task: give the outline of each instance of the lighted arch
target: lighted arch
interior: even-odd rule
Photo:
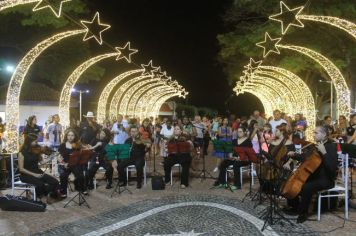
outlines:
[[[21,60],[17,66],[13,74],[9,83],[7,94],[6,103],[6,113],[8,148],[8,152],[15,152],[18,148],[18,141],[19,133],[18,135],[19,113],[19,104],[20,96],[22,85],[27,74],[31,66],[40,55],[47,49],[54,44],[66,38],[80,34],[84,33],[88,30],[75,30],[63,32],[50,37],[46,39],[39,43],[28,52]]]
[[[162,95],[160,94],[164,93],[162,91],[175,93],[177,90],[171,87],[160,86],[153,89],[146,94],[139,100],[137,105],[136,112],[139,116],[141,119],[149,117],[146,115],[150,112],[152,112],[153,106],[154,101],[158,99],[156,98]]]
[[[155,88],[156,87],[165,85],[165,82],[161,81],[156,81],[158,82],[148,83],[147,83],[137,89],[137,90],[132,96],[129,101],[127,111],[131,111],[131,115],[137,116],[140,117],[140,113],[137,112],[136,107],[137,104],[140,98],[150,90]],[[130,115],[129,113],[128,115]]]
[[[98,123],[103,123],[106,117],[106,109],[108,102],[109,97],[115,87],[128,77],[134,74],[138,73],[142,73],[143,72],[142,68],[137,70],[131,70],[123,73],[113,79],[106,85],[101,94],[98,103],[97,113],[97,117]]]
[[[298,46],[290,45],[285,45],[277,44],[276,46],[279,48],[287,49],[295,51],[307,56],[312,59],[316,62],[321,66],[322,66],[329,76],[335,88],[336,92],[336,101],[337,109],[336,118],[340,115],[344,115],[348,117],[351,111],[350,91],[344,78],[342,74],[338,68],[327,58],[321,54],[317,52],[307,48]]]
[[[109,111],[110,117],[116,117],[116,116],[118,113],[118,106],[120,106],[121,99],[125,96],[125,93],[127,90],[131,85],[132,84],[137,82],[135,81],[138,81],[142,79],[148,79],[153,77],[150,75],[141,76],[143,75],[136,77],[131,79],[125,83],[121,85],[120,86],[116,91],[110,103],[110,107]]]
[[[150,113],[146,113],[146,116],[149,117],[158,117],[160,109],[164,102],[165,102],[171,98],[177,96],[179,96],[179,93],[167,93],[161,97],[157,99],[152,108],[152,112]]]
[[[111,52],[113,53],[108,53],[96,56],[96,57],[91,58],[83,63],[74,70],[65,83],[63,88],[61,92],[59,106],[59,115],[61,119],[62,124],[66,127],[68,127],[70,123],[70,105],[71,93],[74,86],[79,79],[82,74],[90,67],[96,63],[97,63],[105,59],[112,57],[116,57],[120,55],[120,52]]]
[[[130,116],[134,115],[132,106],[130,106],[130,102],[133,97],[138,91],[140,88],[141,87],[147,84],[158,83],[163,81],[158,78],[151,78],[149,79],[143,79],[139,81],[134,81],[137,83],[132,83],[130,87],[125,91],[125,95],[122,99],[118,107],[119,107],[118,112],[120,114],[124,114]]]
[[[249,93],[257,97],[261,102],[264,109],[264,114],[265,112],[266,116],[270,117],[273,113],[274,106],[271,104],[271,100],[265,97],[265,95],[261,93],[256,92],[255,90],[251,90],[247,88],[246,88],[239,91],[234,91],[236,92],[236,96],[239,96],[240,94]]]
[[[177,96],[185,98],[185,95],[183,95],[183,91],[178,89],[175,90],[171,92],[167,91],[163,91],[155,96],[151,98],[147,105],[144,113],[145,117],[151,117],[149,116],[157,117],[159,110],[158,113],[155,109],[155,105],[156,105],[158,100],[159,100],[166,95],[169,97],[172,97]],[[169,98],[165,99],[166,100]]]
[[[0,1],[0,11],[2,11],[6,9],[21,5],[29,4],[31,3],[38,2],[41,0],[2,0],[4,1]]]

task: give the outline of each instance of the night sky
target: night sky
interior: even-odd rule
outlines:
[[[184,0],[178,1],[156,0],[92,0],[90,7],[93,11],[97,8],[101,13],[103,22],[111,24],[112,28],[104,34],[104,38],[112,44],[116,41],[120,43],[130,40],[132,47],[139,49],[139,54],[133,55],[133,60],[139,64],[148,62],[151,58],[155,65],[161,66],[172,78],[176,80],[190,92],[187,101],[181,101],[189,104],[214,108],[223,113],[230,111],[242,114],[248,113],[254,108],[239,107],[240,102],[251,101],[254,105],[261,106],[252,96],[242,96],[237,99],[232,90],[233,85],[229,85],[220,65],[217,60],[217,56],[219,49],[217,35],[224,32],[222,16],[231,1],[223,0]]]

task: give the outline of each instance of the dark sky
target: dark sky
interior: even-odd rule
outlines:
[[[233,93],[232,88],[228,83],[217,60],[217,55],[219,48],[216,36],[224,31],[221,17],[231,1],[217,0],[184,0],[178,1],[156,0],[92,0],[90,8],[101,11],[102,21],[112,24],[112,28],[103,35],[105,40],[112,44],[116,42],[120,44],[126,41],[131,41],[131,46],[139,49],[139,54],[134,55],[133,59],[137,64],[144,63],[153,58],[154,65],[159,65],[190,92],[187,102],[194,105],[216,108],[222,112],[226,112],[225,103]]]

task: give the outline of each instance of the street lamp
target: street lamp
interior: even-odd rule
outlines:
[[[84,93],[88,93],[91,91],[87,90],[78,90],[74,88],[72,89],[72,93],[79,93],[79,101],[80,117],[80,123],[82,120],[82,94]]]
[[[330,114],[332,120],[333,114],[333,85],[332,81],[329,81],[319,80],[320,83],[329,83],[330,85],[330,94],[331,92],[330,97]]]

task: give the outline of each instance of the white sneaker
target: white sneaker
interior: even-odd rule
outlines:
[[[183,184],[182,183],[180,187],[182,188],[180,189],[185,189],[187,187]]]
[[[218,167],[215,167],[213,171],[214,173],[218,171],[219,170]]]

